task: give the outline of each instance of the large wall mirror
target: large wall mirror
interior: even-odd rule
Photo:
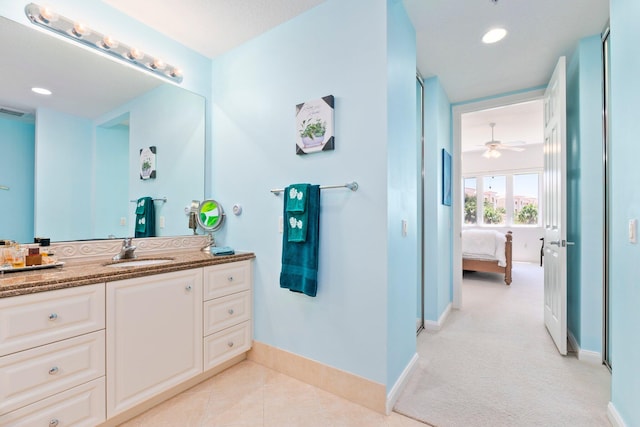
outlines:
[[[117,238],[134,235],[136,200],[141,197],[155,198],[156,236],[177,236],[191,233],[185,209],[193,201],[204,198],[205,99],[151,74],[34,28],[0,17],[0,56],[2,60],[0,86],[0,151],[3,162],[0,170],[0,224],[0,238],[30,243],[36,237],[48,237],[53,241]],[[141,179],[141,149],[155,147],[156,173],[154,178]],[[31,87],[44,87],[52,91],[52,95],[39,95],[31,91]]]

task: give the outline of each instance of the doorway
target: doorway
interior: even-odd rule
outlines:
[[[453,159],[454,195],[453,202],[454,222],[453,229],[455,237],[453,241],[453,308],[461,309],[463,305],[462,288],[462,258],[461,237],[464,211],[463,176],[462,161],[464,155],[462,143],[462,131],[463,115],[480,112],[518,104],[541,100],[544,94],[544,90],[535,90],[518,94],[455,106],[453,108]],[[487,140],[491,139],[489,123],[487,123]]]

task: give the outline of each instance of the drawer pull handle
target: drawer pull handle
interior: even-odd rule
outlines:
[[[59,368],[55,366],[49,369],[49,374],[51,375],[55,375],[59,372]]]
[[[234,280],[233,277],[234,276],[228,276],[227,280],[230,282],[232,282]]]
[[[48,316],[49,320],[53,320],[52,321],[57,319],[58,317],[59,316],[55,313],[52,313]]]
[[[233,315],[234,314],[234,310],[233,309],[229,309],[228,312],[229,315]]]
[[[233,341],[229,341],[227,344],[229,348],[233,347],[234,344]]]
[[[191,285],[187,285],[185,288],[186,291],[190,292],[192,290],[192,286]]]
[[[59,420],[55,418],[54,418],[50,420],[49,425],[49,426],[53,427],[58,426],[59,422]]]

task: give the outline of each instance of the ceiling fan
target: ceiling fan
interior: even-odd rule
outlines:
[[[490,123],[491,131],[491,140],[484,143],[486,150],[482,155],[483,157],[488,158],[497,158],[501,156],[500,150],[509,150],[519,152],[524,151],[524,148],[518,147],[513,146],[513,144],[524,144],[524,141],[515,141],[508,144],[504,144],[494,139],[494,131],[495,123]]]

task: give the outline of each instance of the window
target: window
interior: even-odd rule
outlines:
[[[539,198],[540,188],[540,171],[533,172],[463,177],[464,193],[464,209],[463,216],[465,225],[493,225],[510,226],[514,225],[535,226],[539,224],[540,212]],[[481,198],[482,204],[477,203]]]
[[[463,180],[464,184],[464,224],[476,224],[477,220],[477,191],[476,178],[466,178]]]
[[[522,224],[533,225],[538,224],[538,203],[539,181],[539,174],[535,173],[529,174],[518,174],[513,176],[513,224]]]

